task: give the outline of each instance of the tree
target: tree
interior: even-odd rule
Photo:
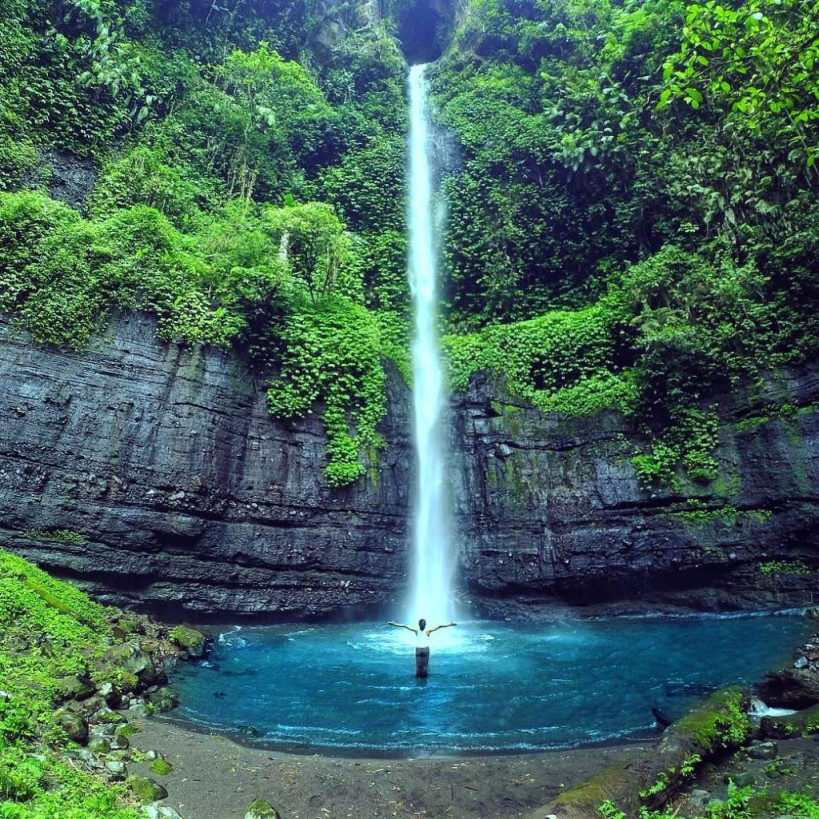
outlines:
[[[815,126],[819,114],[819,0],[747,0],[736,7],[710,0],[706,3],[689,5],[680,51],[665,63],[665,77],[668,83],[660,99],[661,107],[678,97],[696,109],[710,97],[717,104],[726,104],[748,130],[757,135],[768,134],[787,142],[792,154],[803,155],[808,167],[813,167],[819,152],[819,135]]]
[[[316,305],[321,298],[340,286],[343,290],[349,283],[343,277],[350,248],[350,241],[343,224],[336,215],[332,206],[322,203],[308,203],[278,209],[270,208],[264,213],[264,225],[279,247],[280,260],[284,263],[292,279],[302,284],[306,289],[312,304]]]

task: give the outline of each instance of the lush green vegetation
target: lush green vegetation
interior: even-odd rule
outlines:
[[[98,663],[113,637],[106,610],[69,585],[56,581],[24,560],[0,551],[0,679],[3,685],[0,694],[0,817],[13,819],[136,819],[138,811],[130,807],[122,789],[111,787],[69,764],[59,754],[68,746],[68,738],[54,719],[54,704],[60,692],[59,678],[86,673],[97,683],[116,682],[115,671]]]
[[[332,20],[347,36],[324,37],[322,9],[313,2],[237,3],[231,10],[200,0],[180,4],[153,0],[42,0],[4,3],[0,13],[0,113],[0,190],[35,189],[0,194],[0,310],[11,314],[38,342],[81,347],[115,309],[140,309],[155,313],[162,341],[245,348],[263,373],[275,373],[269,388],[271,412],[282,418],[297,418],[319,409],[329,438],[328,482],[340,486],[357,478],[381,445],[375,429],[385,410],[383,357],[392,357],[404,368],[407,330],[403,232],[404,68],[396,44],[383,23],[359,28],[354,9],[339,8]],[[53,167],[67,157],[92,157],[100,169],[89,196],[72,207],[47,197]]]
[[[440,117],[458,134],[463,148],[464,172],[449,181],[450,214],[446,250],[450,338],[446,342],[454,385],[462,386],[477,367],[490,367],[505,374],[511,387],[543,408],[584,415],[609,406],[631,415],[653,444],[634,459],[638,474],[646,484],[675,482],[681,465],[691,479],[704,483],[714,478],[717,414],[708,397],[762,371],[811,359],[816,354],[818,280],[815,258],[819,228],[815,159],[819,135],[815,63],[819,39],[816,4],[774,0],[699,3],[601,0],[556,1],[473,0],[468,6],[453,47],[434,71]]]
[[[817,272],[819,109],[814,65],[819,54],[816,0],[705,0],[472,0],[462,5],[453,44],[431,72],[438,116],[460,142],[461,168],[444,182],[450,212],[444,244],[446,343],[453,386],[462,387],[483,366],[506,374],[509,387],[543,409],[583,415],[611,407],[629,415],[651,443],[633,461],[644,484],[713,480],[718,419],[713,392],[814,356],[819,345]],[[112,310],[141,308],[157,315],[162,340],[245,348],[269,382],[270,410],[284,420],[319,412],[330,439],[327,480],[337,486],[358,479],[381,445],[376,428],[385,411],[384,358],[407,370],[404,190],[405,68],[389,21],[370,20],[360,4],[240,0],[229,8],[203,0],[7,0],[0,9],[0,225],[0,306],[42,342],[81,346]],[[98,169],[87,197],[70,194],[68,207],[45,196],[72,157],[89,158]],[[402,18],[403,0],[384,4],[393,19]]]

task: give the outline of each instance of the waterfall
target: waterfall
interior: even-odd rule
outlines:
[[[414,546],[409,618],[414,622],[423,616],[431,627],[446,622],[452,617],[451,587],[454,570],[445,480],[446,475],[443,424],[445,401],[445,387],[437,333],[436,244],[428,113],[426,99],[425,66],[415,66],[410,69],[409,206],[410,253],[408,273],[414,308],[414,336],[412,348],[414,415],[417,478],[413,527]]]

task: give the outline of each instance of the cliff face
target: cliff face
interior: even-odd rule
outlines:
[[[456,412],[456,451],[463,480],[456,493],[463,540],[463,573],[469,593],[488,613],[508,614],[512,597],[516,613],[562,603],[590,605],[602,611],[640,611],[656,604],[713,610],[812,603],[819,557],[819,372],[813,370],[770,379],[754,393],[724,398],[719,450],[720,477],[706,487],[687,484],[678,490],[646,491],[639,486],[630,460],[640,436],[615,413],[581,419],[555,419],[504,396],[503,386],[478,377],[460,400]]]
[[[292,619],[325,615],[379,604],[403,587],[408,500],[407,399],[393,378],[390,415],[383,432],[389,444],[376,479],[342,491],[327,489],[322,480],[326,441],[317,418],[292,429],[274,422],[267,412],[264,389],[237,358],[212,350],[187,350],[155,343],[153,322],[142,315],[119,320],[83,354],[36,347],[2,327],[0,350],[2,434],[0,441],[0,517],[3,540],[11,549],[53,571],[91,581],[90,590],[108,600],[210,617],[259,614]]]
[[[82,578],[104,599],[178,615],[229,619],[246,614],[291,619],[394,608],[405,587],[412,470],[408,394],[398,378],[390,378],[390,412],[382,430],[388,445],[371,477],[346,490],[329,490],[322,481],[325,439],[316,418],[289,429],[268,416],[263,388],[239,359],[216,351],[157,346],[151,319],[134,316],[119,320],[83,354],[36,347],[2,325],[0,336],[0,542],[58,574]],[[557,605],[585,605],[596,611],[639,611],[655,605],[713,609],[811,603],[819,521],[819,370],[772,379],[756,393],[726,400],[719,455],[722,477],[709,486],[651,493],[639,488],[630,460],[637,434],[616,415],[570,420],[544,415],[506,395],[501,385],[480,377],[453,404],[453,493],[460,529],[461,573],[465,596],[484,613],[507,616],[547,612]]]

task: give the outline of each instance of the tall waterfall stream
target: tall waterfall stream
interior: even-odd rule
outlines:
[[[445,485],[445,445],[442,427],[445,405],[444,377],[437,334],[437,312],[438,300],[435,228],[429,124],[424,66],[413,66],[410,72],[409,203],[410,249],[409,276],[414,308],[414,340],[412,345],[415,440],[417,467],[416,500],[413,524],[414,550],[408,619],[416,621],[423,616],[431,627],[446,622],[453,615],[451,587],[454,569]]]

